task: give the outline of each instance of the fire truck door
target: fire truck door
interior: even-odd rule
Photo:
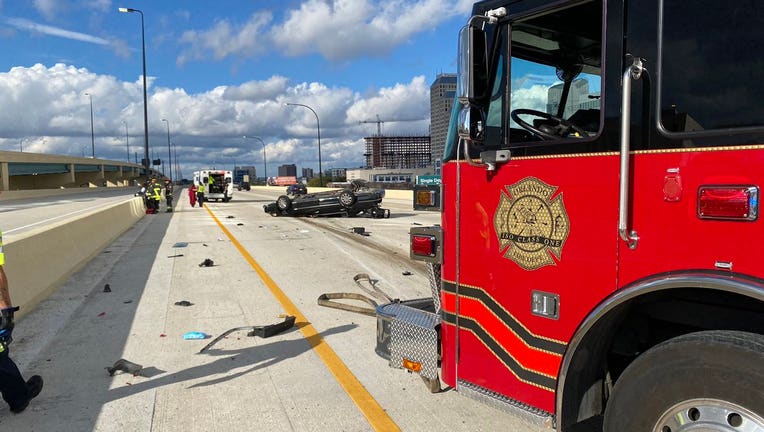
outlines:
[[[559,369],[570,338],[584,318],[615,288],[617,250],[618,166],[617,142],[604,132],[606,118],[618,118],[618,105],[599,106],[607,84],[602,69],[602,2],[593,1],[530,17],[525,16],[500,35],[511,34],[511,61],[496,60],[495,79],[507,84],[495,83],[486,121],[486,141],[504,136],[512,155],[509,162],[497,165],[495,173],[469,163],[444,164],[444,179],[459,172],[461,185],[459,222],[450,221],[444,209],[444,229],[447,236],[453,223],[459,226],[458,272],[443,271],[444,310],[457,309],[455,318],[444,313],[444,347],[457,338],[458,353],[443,352],[444,377],[455,368],[457,385],[517,401],[553,413]],[[562,55],[558,48],[571,39],[575,31],[578,51]],[[537,28],[553,29],[558,27],[565,30],[558,33],[550,30],[538,38]],[[561,128],[558,118],[576,127]],[[579,63],[569,65],[569,58],[577,58]],[[617,79],[612,82],[615,89],[621,87]],[[508,85],[510,92],[502,91],[502,85]],[[456,193],[446,188],[444,196]]]

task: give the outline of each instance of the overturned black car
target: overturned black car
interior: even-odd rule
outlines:
[[[263,206],[265,212],[275,216],[285,215],[290,216],[328,216],[332,215],[349,216],[368,215],[375,218],[389,218],[390,210],[381,208],[381,202],[385,194],[383,189],[368,188],[362,182],[353,182],[351,187],[337,190],[288,196],[284,195],[279,196],[276,202],[270,203]]]

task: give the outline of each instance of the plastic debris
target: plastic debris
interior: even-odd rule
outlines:
[[[103,287],[103,292],[107,293],[111,292],[111,289],[109,284],[105,284],[104,289]]]
[[[143,366],[132,362],[122,358],[115,362],[113,366],[105,368],[112,377],[117,370],[134,375],[134,376],[139,374],[143,368]]]
[[[209,267],[214,266],[214,261],[208,258],[206,258],[203,262],[199,264],[199,267]]]
[[[229,219],[231,219],[236,218],[234,216],[230,215],[226,217]]]
[[[245,224],[241,223],[237,223],[237,226],[242,226]]]
[[[186,247],[188,246],[188,242],[178,242],[173,245],[173,248],[181,248]]]
[[[197,331],[191,331],[184,334],[183,337],[184,340],[194,340],[205,339],[209,337],[206,333]]]
[[[168,256],[168,258],[183,257],[185,255],[183,254],[178,254],[174,255]]]
[[[413,274],[413,273],[409,271],[406,271],[402,272],[402,275],[407,276],[409,276]]]
[[[178,306],[184,306],[186,307],[191,306],[194,304],[190,302],[185,300],[183,300],[181,301],[175,302],[174,304]]]

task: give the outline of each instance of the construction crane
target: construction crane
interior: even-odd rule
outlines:
[[[377,113],[376,117],[377,119],[375,122],[374,120],[368,121],[359,121],[359,124],[368,123],[376,123],[377,125],[377,136],[382,136],[381,133],[381,126],[384,122],[385,121],[381,121],[379,116]]]

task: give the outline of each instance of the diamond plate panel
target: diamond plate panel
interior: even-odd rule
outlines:
[[[440,317],[436,314],[409,307],[398,303],[392,312],[396,315],[391,324],[390,349],[390,367],[401,368],[404,358],[423,364],[419,375],[431,379],[438,379],[438,333],[436,327],[440,322]]]
[[[441,264],[430,263],[428,275],[433,299],[435,307],[435,312],[439,314],[441,307],[441,300],[440,296],[441,286]]]

